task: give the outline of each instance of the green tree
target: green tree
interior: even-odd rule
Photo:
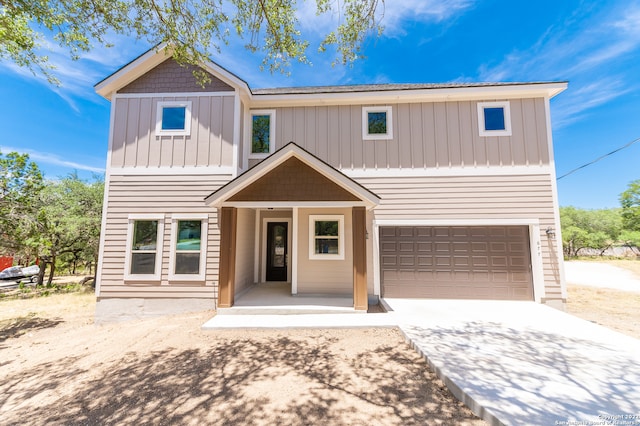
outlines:
[[[624,228],[631,231],[640,231],[640,179],[630,182],[626,190],[620,194],[620,201],[622,209],[622,216]]]
[[[46,75],[52,83],[56,81],[46,55],[39,53],[47,34],[52,35],[55,41],[68,50],[72,58],[77,59],[81,53],[89,51],[94,43],[109,46],[108,39],[109,34],[120,34],[145,39],[152,44],[165,43],[175,47],[174,57],[181,63],[197,64],[210,56],[212,50],[218,50],[220,45],[227,42],[230,32],[234,31],[246,41],[245,47],[254,52],[261,51],[264,56],[263,65],[273,70],[286,70],[292,60],[307,62],[306,53],[310,43],[302,36],[297,16],[298,2],[294,0],[104,0],[45,0],[41,1],[0,1],[0,58],[10,60],[18,65]],[[384,8],[385,0],[345,0],[338,2],[327,0],[316,0],[316,15],[341,16],[341,21],[334,30],[327,33],[318,47],[321,52],[333,46],[337,53],[336,62],[349,63],[361,56],[361,45],[368,34],[379,35],[382,31],[376,12],[380,6]],[[207,80],[202,72],[200,78]]]
[[[604,209],[590,210],[580,209],[570,206],[560,208],[560,215],[562,230],[564,253],[569,257],[574,256],[578,256],[581,250],[588,248],[599,250],[602,256],[605,250],[611,247],[618,242],[620,234],[622,230],[622,222],[619,209]]]
[[[33,231],[39,196],[44,186],[44,182],[42,174],[36,163],[30,161],[28,155],[11,152],[4,157],[0,151],[0,252],[19,253],[25,249],[25,241]]]
[[[39,285],[43,282],[45,264],[50,266],[47,284],[51,284],[55,273],[57,261],[63,256],[70,257],[73,262],[84,261],[92,263],[97,261],[101,220],[103,181],[86,182],[82,180],[74,173],[58,181],[50,182],[40,193],[35,224],[35,230],[27,241],[27,245],[38,253],[41,263],[41,274],[39,278]]]

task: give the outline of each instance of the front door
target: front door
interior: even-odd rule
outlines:
[[[287,281],[287,258],[288,250],[287,246],[288,234],[288,226],[287,222],[267,222],[267,248],[266,281]]]

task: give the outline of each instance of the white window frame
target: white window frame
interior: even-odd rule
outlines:
[[[478,118],[479,136],[483,137],[504,136],[511,136],[512,134],[510,108],[510,101],[495,101],[493,102],[478,102],[477,106]],[[486,130],[485,125],[484,108],[502,108],[504,112],[505,129],[501,130]]]
[[[176,214],[171,216],[171,235],[170,246],[169,269],[169,273],[168,277],[170,281],[205,281],[206,261],[207,235],[208,229],[208,214]],[[199,274],[175,274],[176,258],[178,251],[176,247],[178,236],[178,222],[188,220],[201,220],[200,260],[199,263]]]
[[[309,260],[344,260],[345,256],[345,242],[344,219],[344,215],[309,215]],[[315,253],[315,241],[316,237],[315,232],[315,221],[338,221],[338,254],[322,254]]]
[[[392,106],[371,106],[367,107],[362,107],[362,136],[364,140],[388,140],[393,139],[393,117],[392,113],[393,109]],[[370,134],[368,127],[368,114],[372,112],[374,113],[378,112],[382,112],[386,113],[386,118],[387,132],[384,134]]]
[[[275,130],[276,110],[270,109],[263,110],[249,110],[249,124],[248,147],[248,159],[263,159],[275,152]],[[252,150],[253,128],[253,116],[270,115],[269,124],[269,153],[253,153]]]
[[[189,136],[191,129],[191,113],[192,101],[157,101],[156,120],[156,136]],[[162,115],[164,107],[185,107],[185,129],[174,129],[170,130],[162,129]]]
[[[161,279],[163,245],[164,227],[165,215],[135,214],[128,215],[128,222],[126,244],[124,268],[124,279],[128,281],[160,281]],[[156,243],[156,253],[154,274],[131,274],[131,261],[133,252],[132,248],[134,228],[135,221],[158,221]]]

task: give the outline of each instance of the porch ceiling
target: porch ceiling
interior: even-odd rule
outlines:
[[[211,194],[205,200],[206,204],[213,207],[268,203],[289,203],[293,205],[303,205],[311,203],[337,203],[341,205],[359,205],[372,208],[379,204],[380,198],[375,194],[297,145],[291,142],[254,167]]]

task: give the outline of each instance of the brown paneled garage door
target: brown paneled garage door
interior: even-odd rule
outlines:
[[[533,291],[528,226],[492,226],[454,227],[438,226],[434,227],[380,227],[380,265],[383,297],[478,299],[523,300],[533,300]]]

